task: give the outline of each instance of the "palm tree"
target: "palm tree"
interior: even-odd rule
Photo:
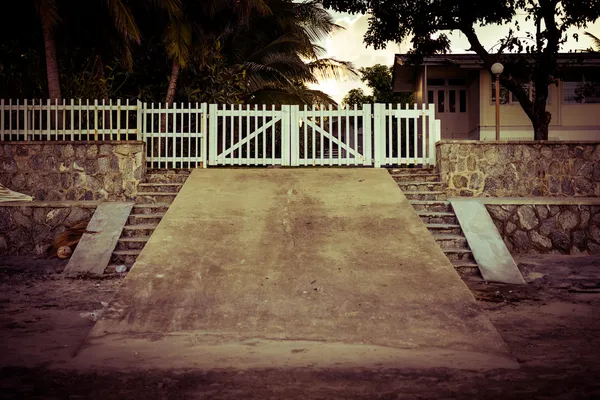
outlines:
[[[270,0],[269,5],[273,11],[273,15],[261,16],[252,19],[248,27],[237,29],[231,37],[225,51],[229,56],[231,64],[242,64],[247,74],[247,101],[253,103],[265,102],[306,104],[325,103],[336,103],[330,97],[320,91],[312,90],[307,87],[307,83],[316,83],[321,77],[338,79],[346,75],[357,75],[352,64],[332,58],[320,58],[326,51],[315,43],[342,27],[335,24],[331,16],[317,0],[309,0],[298,4],[287,0]]]
[[[48,79],[48,90],[49,98],[53,100],[62,98],[61,93],[58,65],[56,51],[56,44],[54,34],[54,30],[60,19],[58,15],[58,9],[56,0],[36,0],[36,10],[41,22],[45,48],[47,77]]]
[[[60,0],[34,0],[35,9],[41,22],[44,42],[48,83],[48,93],[49,97],[52,101],[62,98],[61,94],[60,77],[57,56],[57,48],[56,44],[55,31],[61,20],[59,13],[59,8]],[[135,42],[139,43],[141,38],[140,33],[130,8],[123,0],[109,0],[104,4],[111,16],[113,21],[113,25],[126,42]]]
[[[216,31],[219,35],[227,34],[228,30],[215,29],[214,21],[225,14],[230,18],[224,20],[234,25],[246,26],[251,14],[268,15],[272,12],[264,0],[189,0],[184,3],[181,15],[170,17],[165,28],[164,40],[166,52],[171,61],[171,73],[165,101],[168,107],[172,106],[176,94],[178,82],[181,70],[186,68],[192,57],[193,50],[198,52],[198,48],[216,42],[212,39]]]

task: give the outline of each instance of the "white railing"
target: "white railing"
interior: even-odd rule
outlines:
[[[403,108],[399,105],[375,104],[374,129],[378,133],[375,137],[375,168],[384,165],[435,165],[435,144],[440,138],[440,121],[435,119],[435,110],[433,104],[422,104],[420,109],[415,103],[411,109],[408,104]]]
[[[210,152],[208,165],[290,165],[289,152],[283,150],[289,148],[289,134],[290,126],[289,121],[290,105],[285,105],[277,107],[273,105],[269,108],[265,105],[244,105],[231,106],[211,104],[209,108],[209,142]]]
[[[329,166],[372,165],[371,148],[372,144],[371,133],[371,105],[365,105],[359,109],[356,105],[350,109],[333,109],[331,105],[327,108],[314,106],[310,109],[306,106],[299,110],[298,106],[291,106],[291,166]]]
[[[409,106],[378,104],[346,109],[290,105],[274,106],[259,105],[175,104],[171,107],[138,102],[134,105],[127,101],[57,101],[53,102],[0,100],[0,141],[47,140],[143,140],[146,144],[147,165],[152,168],[193,168],[210,165],[291,166],[348,166],[435,165],[435,144],[440,138],[440,121],[435,119],[434,105]]]
[[[147,165],[151,168],[198,168],[201,164],[205,165],[207,146],[207,104],[175,104],[171,107],[164,106],[144,103],[141,107],[140,113],[141,123],[139,139],[146,142],[146,157]]]
[[[37,100],[8,100],[0,99],[0,140],[4,141],[13,140],[121,140],[136,139],[138,129],[136,125],[138,105],[130,105],[129,101],[96,100],[92,102],[79,100],[45,101]]]

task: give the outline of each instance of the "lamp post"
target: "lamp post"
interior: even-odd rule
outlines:
[[[495,84],[495,94],[496,102],[495,100],[496,114],[496,141],[500,140],[500,107],[499,109],[500,103],[500,76],[504,70],[504,66],[500,63],[496,62],[491,67],[491,72],[495,75],[496,79]]]

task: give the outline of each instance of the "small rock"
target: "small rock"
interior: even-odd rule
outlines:
[[[517,210],[517,214],[519,219],[519,224],[521,228],[528,231],[533,229],[537,227],[539,223],[539,218],[537,217],[533,208],[531,205],[524,205]]]

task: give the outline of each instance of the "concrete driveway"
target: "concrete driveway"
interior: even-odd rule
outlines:
[[[517,367],[496,329],[482,313],[471,294],[385,169],[207,169],[194,170],[119,289],[105,318],[97,323],[74,362],[80,366],[178,368],[247,368],[308,366],[405,367],[448,367],[474,369],[509,368]]]

